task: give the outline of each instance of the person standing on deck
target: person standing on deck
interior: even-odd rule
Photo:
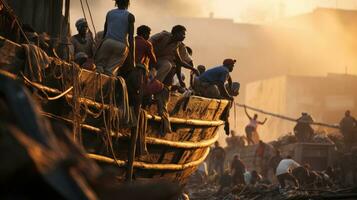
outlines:
[[[184,41],[186,32],[186,28],[181,25],[177,25],[172,28],[171,33],[164,31],[160,33],[153,35],[150,39],[150,41],[153,45],[154,51],[157,57],[157,72],[156,79],[164,84],[164,88],[158,93],[154,96],[157,100],[158,110],[158,114],[161,116],[162,120],[160,131],[161,135],[172,132],[170,123],[169,118],[169,114],[167,109],[167,105],[169,101],[170,94],[169,92],[173,81],[173,77],[177,74],[176,70],[176,66],[181,66],[189,69],[195,71],[198,75],[198,71],[189,64],[182,60],[181,56],[179,52],[179,48],[180,44]]]
[[[94,43],[92,34],[89,31],[87,22],[84,18],[80,18],[75,24],[76,28],[77,28],[78,34],[75,35],[71,37],[70,41],[73,46],[74,53],[73,57],[74,57],[79,53],[85,53],[88,57],[88,59],[93,59],[94,53]]]
[[[347,110],[344,117],[340,122],[340,130],[344,138],[346,149],[348,151],[350,150],[356,138],[357,130],[357,123],[356,119],[352,116],[349,110]]]
[[[257,131],[258,125],[264,125],[266,123],[267,119],[266,117],[263,122],[258,121],[258,116],[256,113],[252,118],[247,111],[247,109],[245,105],[244,108],[246,115],[249,119],[250,120],[249,124],[245,127],[245,130],[248,142],[248,145],[252,145],[256,143],[255,142],[253,139],[254,135],[259,138],[258,132]]]
[[[137,27],[137,35],[135,38],[135,59],[136,67],[131,70],[125,75],[123,75],[126,79],[126,84],[127,82],[129,96],[131,104],[134,105],[135,112],[138,113],[143,101],[144,95],[144,89],[147,85],[149,77],[149,71],[156,65],[157,61],[153,48],[152,44],[147,40],[150,38],[151,28],[145,25]]]
[[[110,75],[117,75],[119,68],[126,62],[123,70],[129,71],[131,69],[135,67],[135,59],[134,34],[134,25],[135,19],[134,15],[129,12],[128,8],[130,4],[130,0],[115,0],[117,8],[112,10],[107,13],[103,36],[104,36],[102,43],[98,49],[95,56],[95,62],[97,66],[97,71]]]

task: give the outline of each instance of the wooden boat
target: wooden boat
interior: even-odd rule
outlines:
[[[43,114],[53,120],[57,120],[68,125],[79,132],[75,136],[78,142],[82,143],[90,158],[95,159],[101,166],[114,168],[119,177],[124,177],[127,165],[131,128],[121,121],[117,123],[115,116],[123,119],[127,114],[122,104],[123,91],[117,88],[113,88],[120,80],[104,75],[78,68],[75,64],[68,64],[56,58],[46,58],[48,66],[39,62],[35,65],[29,63],[27,59],[34,50],[39,51],[39,49],[29,49],[0,37],[0,73],[5,74],[10,77],[21,80],[33,91],[34,97],[40,100],[43,110]],[[133,164],[134,168],[134,175],[136,179],[167,179],[184,184],[187,179],[205,159],[209,153],[210,147],[219,137],[217,131],[224,122],[220,120],[227,107],[229,101],[204,98],[196,96],[185,97],[179,94],[171,94],[169,105],[170,120],[173,132],[164,135],[160,135],[160,117],[157,113],[156,105],[152,105],[146,112],[147,127],[145,133],[146,137],[145,141],[149,155],[137,156]],[[88,92],[82,92],[88,88]],[[116,96],[112,94],[116,91]],[[44,56],[43,52],[39,53]]]

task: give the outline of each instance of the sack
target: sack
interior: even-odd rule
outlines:
[[[156,79],[152,79],[154,80],[149,81],[145,87],[144,88],[144,95],[146,96],[154,94],[156,94],[162,91],[164,87],[164,84],[160,81]]]

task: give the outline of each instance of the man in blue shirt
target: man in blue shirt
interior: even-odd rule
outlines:
[[[202,96],[204,97],[222,99],[222,98],[227,99],[232,101],[233,97],[230,95],[225,86],[225,82],[229,81],[228,82],[230,86],[232,83],[231,77],[230,77],[229,73],[233,71],[236,61],[237,60],[229,59],[225,59],[222,66],[215,67],[211,69],[207,70],[207,71],[200,75],[199,79],[195,83],[194,89],[197,94]]]

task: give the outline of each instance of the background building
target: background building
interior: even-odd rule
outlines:
[[[249,83],[246,87],[246,96],[245,101],[248,105],[275,113],[290,117],[297,118],[301,115],[301,112],[306,112],[312,115],[315,121],[333,124],[338,124],[344,115],[345,110],[351,110],[353,114],[357,115],[357,93],[356,89],[357,81],[357,76],[352,75],[334,74],[329,74],[324,77],[294,76],[282,76]],[[286,121],[276,118],[269,118],[265,126],[259,127],[260,136],[266,140],[273,139],[288,133],[292,131],[295,124],[291,122]],[[337,130],[328,130],[323,128],[320,130],[331,131]],[[317,129],[321,127],[314,127]]]

